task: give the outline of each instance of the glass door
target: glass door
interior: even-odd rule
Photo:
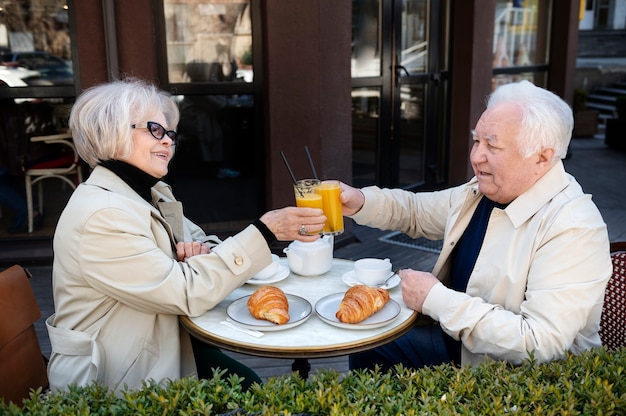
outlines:
[[[74,2],[65,0],[14,0],[0,2],[0,210],[0,239],[34,237],[46,239],[52,236],[59,216],[73,189],[59,181],[43,181],[43,199],[35,198],[33,204],[34,228],[29,233],[27,202],[24,183],[24,171],[34,164],[56,161],[63,155],[64,146],[30,141],[31,137],[67,133],[69,113],[75,98],[77,74],[74,64],[76,57],[76,38],[70,27],[74,19]]]
[[[426,0],[353,0],[352,109],[353,133],[353,184],[357,186],[376,185],[388,187],[402,187],[408,189],[433,189],[445,182],[447,169],[445,156],[448,142],[446,129],[447,101],[448,2],[444,1]]]
[[[175,91],[181,114],[177,128],[180,138],[167,179],[186,208],[186,215],[202,227],[213,232],[227,232],[238,231],[256,217],[264,203],[263,196],[258,190],[263,189],[264,178],[255,155],[263,153],[258,125],[258,91],[254,79],[254,55],[253,21],[259,3],[248,0],[162,0],[159,13],[162,17],[162,52],[166,61],[161,65],[161,79],[167,80],[169,90]],[[253,151],[241,152],[245,148]]]

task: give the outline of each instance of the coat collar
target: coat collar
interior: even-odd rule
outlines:
[[[124,196],[129,198],[138,203],[143,204],[149,208],[152,216],[159,221],[163,223],[174,243],[188,240],[185,235],[182,203],[175,200],[170,186],[163,181],[159,181],[151,190],[152,204],[149,203],[132,189],[131,187],[118,176],[110,170],[102,166],[96,166],[85,183],[88,185],[93,185]]]
[[[531,188],[511,202],[504,211],[515,227],[518,227],[534,215],[560,192],[568,186],[572,177],[565,171],[563,163],[560,159],[556,164],[549,169]],[[469,190],[471,195],[476,198],[483,196],[478,189],[478,183],[475,177],[468,184]]]

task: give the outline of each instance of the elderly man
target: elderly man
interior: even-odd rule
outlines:
[[[351,369],[370,368],[377,364],[387,369],[398,363],[415,368],[449,362],[467,364],[479,362],[487,356],[517,364],[532,356],[540,362],[561,358],[568,351],[576,353],[601,345],[598,332],[605,287],[612,272],[606,226],[596,206],[572,176],[565,172],[562,160],[566,154],[573,126],[572,110],[558,96],[527,81],[500,86],[490,97],[487,107],[471,134],[473,142],[470,159],[475,176],[466,184],[436,192],[414,193],[399,189],[355,188],[342,184],[343,213],[361,224],[382,229],[402,231],[410,236],[444,240],[442,252],[432,273],[407,269],[400,272],[403,298],[407,306],[423,314],[425,319],[407,335],[378,349],[350,356]]]

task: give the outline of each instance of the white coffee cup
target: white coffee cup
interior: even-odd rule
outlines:
[[[272,262],[267,266],[256,274],[253,278],[257,280],[263,280],[268,279],[275,275],[278,270],[279,266],[279,256],[275,254],[272,254]]]
[[[368,286],[377,286],[383,284],[387,278],[389,278],[391,274],[392,265],[389,259],[366,258],[355,261],[354,266],[354,273],[357,280]]]

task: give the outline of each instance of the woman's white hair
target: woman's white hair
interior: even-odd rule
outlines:
[[[178,107],[170,94],[145,81],[135,78],[115,81],[98,85],[85,90],[77,99],[72,108],[69,120],[69,124],[77,151],[83,160],[92,168],[102,161],[127,157],[132,153],[134,145],[132,138],[132,124],[153,120],[159,113],[163,113],[167,122],[167,129],[175,130],[179,117]]]
[[[527,157],[546,148],[552,148],[554,152],[553,162],[565,158],[571,138],[573,127],[573,113],[568,104],[555,94],[545,89],[536,86],[528,81],[524,81],[502,85],[495,90],[488,99],[487,108],[502,103],[513,103],[519,106],[522,112],[519,134],[517,138],[523,158]]]

